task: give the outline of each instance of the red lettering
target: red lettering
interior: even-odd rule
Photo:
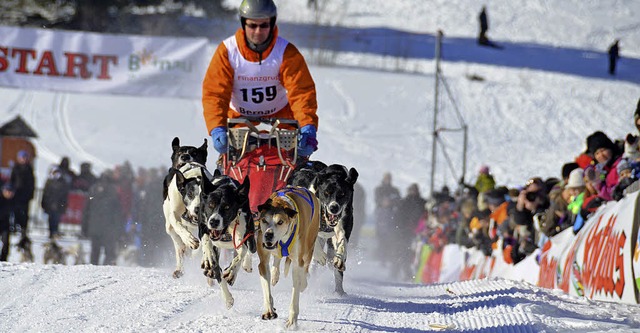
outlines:
[[[623,231],[618,240],[617,247],[619,250],[617,254],[615,269],[618,273],[619,277],[615,284],[615,291],[618,297],[622,299],[625,283],[624,256],[623,250],[626,243],[626,236]]]
[[[8,61],[6,57],[8,56],[8,48],[4,47],[0,47],[0,52],[5,56],[0,57],[0,72],[3,72],[7,70],[9,65]]]
[[[66,77],[70,77],[74,78],[78,77],[74,69],[77,68],[79,69],[79,74],[80,78],[87,79],[91,77],[92,73],[88,71],[87,66],[89,58],[86,54],[78,53],[65,52],[64,54],[67,59],[67,70],[64,76]]]
[[[108,80],[112,78],[109,74],[109,64],[112,63],[117,66],[118,60],[117,56],[101,55],[93,55],[93,64],[99,63],[100,70],[97,79],[104,80]]]
[[[617,219],[617,215],[611,215],[603,228],[599,231],[602,220],[602,216],[599,220],[597,224],[590,232],[585,243],[588,247],[585,250],[584,262],[582,275],[585,282],[585,289],[590,291],[589,298],[593,298],[594,294],[601,293],[606,296],[613,297],[615,293],[621,299],[623,294],[625,281],[624,276],[624,255],[623,251],[626,240],[626,236],[623,230],[619,233],[615,232],[614,228]]]
[[[16,73],[24,74],[28,74],[27,66],[28,56],[31,56],[31,58],[35,59],[36,55],[36,51],[32,49],[19,49],[15,48],[13,49],[12,50],[11,57],[15,57],[17,53],[18,56],[19,54],[19,66],[16,70]]]
[[[36,75],[43,75],[43,68],[48,70],[47,76],[61,76],[57,70],[55,65],[55,61],[53,55],[51,51],[45,51],[42,56],[38,65],[34,73]]]
[[[543,253],[540,262],[540,269],[538,281],[538,286],[551,289],[555,289],[555,280],[558,261],[550,256]]]

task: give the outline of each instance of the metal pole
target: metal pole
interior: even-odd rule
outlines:
[[[438,30],[436,38],[435,51],[435,83],[433,120],[432,145],[431,175],[430,186],[430,193],[432,197],[434,194],[434,183],[435,177],[436,159],[437,137],[438,136],[437,129],[438,102],[440,74],[441,41],[443,34],[441,30]]]
[[[467,158],[468,138],[468,126],[465,124],[463,127],[463,131],[464,135],[463,144],[462,169],[462,173],[461,180],[464,184],[465,179],[467,163]]]

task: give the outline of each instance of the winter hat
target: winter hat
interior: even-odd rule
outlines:
[[[490,168],[489,170],[489,166],[485,165],[482,165],[479,170],[479,173],[482,174],[489,174]]]
[[[634,168],[632,166],[632,165],[628,159],[624,158],[622,158],[618,163],[616,170],[617,170],[618,176],[622,171]]]
[[[577,168],[570,172],[566,188],[577,188],[586,186],[585,182],[584,181],[584,170],[580,168]]]
[[[485,202],[489,205],[500,206],[504,201],[505,203],[506,199],[505,195],[508,194],[508,190],[504,189],[501,187],[485,192],[484,197]]]
[[[640,158],[639,144],[638,137],[633,135],[630,132],[626,137],[624,143],[624,151],[623,158],[627,158],[632,160],[634,161]]]
[[[21,150],[17,153],[17,157],[19,158],[28,159],[29,157],[29,153],[25,150]]]
[[[562,173],[561,171],[562,177],[563,179],[567,179],[572,171],[580,167],[578,163],[574,162],[567,162],[569,163],[565,163],[562,167]]]
[[[594,155],[597,150],[601,148],[611,149],[609,150],[615,151],[615,145],[608,136],[604,133],[600,131],[597,131],[587,137],[587,149],[590,154]]]

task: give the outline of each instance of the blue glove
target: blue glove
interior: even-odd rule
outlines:
[[[214,145],[215,150],[222,154],[227,152],[228,140],[226,127],[220,126],[213,129],[210,134],[212,139],[213,147]]]
[[[317,150],[318,142],[316,138],[316,128],[312,125],[305,125],[300,130],[300,134],[298,144],[298,155],[304,157],[310,156],[313,152]]]

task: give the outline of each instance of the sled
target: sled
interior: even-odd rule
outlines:
[[[228,138],[228,152],[222,156],[223,173],[242,183],[247,175],[250,181],[249,200],[251,212],[257,213],[257,206],[263,204],[273,192],[286,186],[287,180],[295,167],[297,159],[297,146],[299,126],[296,120],[270,118],[234,118],[228,120],[227,130]]]

